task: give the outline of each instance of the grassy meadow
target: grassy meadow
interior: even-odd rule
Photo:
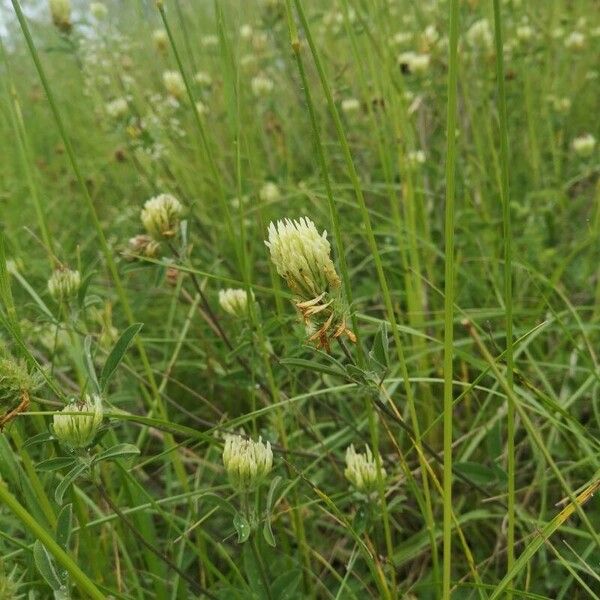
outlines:
[[[597,0],[23,0],[4,0],[0,13],[0,599],[224,600],[503,599],[572,600],[600,597],[600,267],[599,97],[600,15]]]

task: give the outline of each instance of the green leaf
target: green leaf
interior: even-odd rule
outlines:
[[[85,463],[80,463],[75,466],[64,478],[57,487],[55,491],[55,499],[58,504],[62,504],[63,499],[64,495],[68,489],[70,487],[80,474],[84,472],[89,466]]]
[[[375,337],[369,356],[380,365],[386,368],[389,367],[389,348],[388,327],[387,322],[381,322]]]
[[[300,597],[299,589],[302,579],[302,572],[296,569],[293,569],[282,573],[274,580],[271,588],[272,596],[278,600],[294,600]]]
[[[63,507],[57,519],[56,534],[56,538],[59,545],[66,551],[68,546],[72,531],[73,523],[73,511],[72,504],[70,503]]]
[[[108,382],[122,360],[125,354],[132,343],[135,337],[143,327],[143,323],[137,323],[128,327],[119,338],[112,349],[103,367],[100,377],[100,390],[105,391]]]
[[[238,511],[235,515],[233,519],[233,524],[236,531],[238,535],[238,543],[242,543],[246,542],[249,538],[251,532],[251,528],[249,523],[247,519],[242,515]]]
[[[52,558],[43,544],[37,539],[33,547],[33,554],[36,567],[43,578],[52,589],[56,591],[60,589],[63,585]]]
[[[265,540],[270,546],[275,547],[276,543],[272,529],[271,522],[271,517],[273,500],[276,489],[282,479],[280,476],[275,476],[271,482],[267,497],[266,506],[266,514],[263,529],[263,536]]]
[[[134,445],[126,443],[122,443],[113,446],[97,455],[94,460],[95,463],[107,460],[116,460],[114,459],[140,454],[140,450]]]
[[[47,431],[30,437],[21,447],[22,449],[26,449],[35,445],[41,444],[52,441],[55,439],[51,432]]]
[[[92,356],[91,350],[92,338],[88,334],[84,341],[84,364],[90,380],[94,388],[95,393],[100,393],[101,389],[96,375],[95,368]]]
[[[498,476],[495,470],[481,464],[472,462],[458,462],[460,463],[455,463],[453,467],[454,471],[468,478],[475,483],[479,485],[489,485],[498,481]]]
[[[81,282],[78,292],[77,297],[78,306],[83,308],[85,299],[91,280],[95,274],[93,270],[85,276]]]
[[[75,463],[76,459],[72,457],[56,457],[47,459],[37,464],[37,471],[56,471],[66,467],[69,467]]]

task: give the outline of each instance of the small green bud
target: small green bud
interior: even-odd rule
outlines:
[[[48,282],[48,290],[52,298],[57,302],[67,301],[75,297],[79,290],[81,283],[81,277],[79,271],[70,269],[66,267],[58,267],[52,274]]]

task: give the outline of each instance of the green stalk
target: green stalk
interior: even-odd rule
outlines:
[[[506,378],[508,386],[513,389],[514,356],[513,351],[513,314],[511,226],[509,189],[508,144],[508,129],[503,56],[502,22],[500,0],[493,0],[495,32],[496,58],[496,67],[500,123],[500,157],[501,169],[500,190],[503,212],[504,262],[504,288],[506,343],[506,361],[507,365]],[[507,401],[507,472],[508,480],[507,515],[508,519],[507,536],[507,569],[510,573],[514,563],[515,525],[515,409],[513,400],[508,396]]]
[[[86,598],[104,600],[105,596],[101,593],[95,585],[73,560],[58,544],[53,538],[32,516],[18,501],[8,490],[3,484],[0,484],[0,502],[6,505],[23,524],[28,531],[38,539],[61,565],[68,571],[72,578]]]
[[[450,0],[449,67],[447,89],[447,149],[445,178],[446,183],[445,230],[445,279],[444,302],[444,361],[443,444],[444,469],[443,476],[443,568],[442,597],[446,600],[450,600],[452,565],[452,460],[453,412],[453,361],[454,291],[454,216],[456,161],[457,93],[459,0]]]

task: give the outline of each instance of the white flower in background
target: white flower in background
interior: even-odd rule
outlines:
[[[574,139],[572,142],[572,147],[575,153],[579,156],[583,157],[587,157],[591,156],[593,152],[596,145],[596,141],[595,137],[591,134],[587,133]]]
[[[108,9],[103,3],[99,2],[92,2],[90,5],[90,12],[95,19],[100,20],[105,19],[108,14]]]
[[[412,40],[413,34],[410,32],[402,31],[397,33],[391,38],[391,43],[397,45],[402,45],[406,44]]]
[[[58,29],[65,33],[69,33],[72,27],[71,18],[71,4],[70,0],[49,0],[49,7],[53,23]]]
[[[348,114],[356,112],[360,110],[360,101],[355,98],[346,98],[341,101],[341,107],[342,111]]]
[[[195,102],[195,106],[196,110],[200,115],[204,115],[208,113],[208,109],[206,105],[203,102],[199,100]]]
[[[527,42],[531,41],[534,36],[534,30],[529,24],[525,23],[516,28],[516,35],[519,40],[523,42]]]
[[[585,47],[586,43],[586,39],[584,34],[578,31],[573,31],[565,38],[564,43],[565,47],[570,50],[581,50]]]
[[[269,441],[265,445],[261,438],[256,442],[238,435],[226,435],[222,458],[231,486],[242,493],[255,490],[271,471],[273,464],[273,455]]]
[[[264,202],[271,203],[276,202],[281,198],[281,193],[279,187],[273,182],[266,182],[261,188],[259,192],[259,198]]]
[[[122,98],[117,98],[111,101],[106,104],[106,111],[109,116],[114,119],[120,118],[128,114],[129,110],[129,106],[126,98],[120,97]]]
[[[239,30],[240,34],[240,37],[245,40],[248,40],[252,38],[253,33],[253,29],[251,25],[247,24],[242,24],[244,25],[241,25]]]
[[[566,113],[570,111],[572,104],[571,100],[567,97],[557,97],[553,94],[547,95],[547,99],[551,106],[554,111],[558,113]]]
[[[179,71],[165,71],[162,76],[163,84],[168,94],[173,97],[179,100],[182,99],[186,92],[185,83]]]
[[[440,37],[435,25],[429,24],[425,29],[422,35],[423,39],[428,46],[433,46],[438,42]]]
[[[141,220],[144,227],[150,236],[156,240],[174,237],[177,233],[181,216],[183,213],[183,206],[172,194],[162,194],[147,200],[141,212]]]
[[[326,231],[319,234],[313,221],[306,216],[296,220],[285,219],[269,225],[268,232],[268,239],[265,243],[270,251],[271,259],[279,275],[285,279],[292,292],[304,300],[311,300],[320,296],[331,288],[336,289],[340,287],[340,280],[330,255],[331,250]]]
[[[469,45],[474,48],[477,48],[489,51],[493,46],[493,36],[489,21],[485,17],[474,22],[468,30],[466,34],[466,39]]]
[[[79,290],[81,283],[81,277],[79,271],[70,269],[66,267],[59,267],[53,272],[48,281],[47,287],[52,298],[57,302],[66,301],[75,297]]]
[[[258,31],[253,34],[252,39],[252,46],[255,51],[259,52],[263,50],[267,47],[268,43],[268,36],[266,32],[262,31]]]
[[[274,81],[267,76],[260,74],[252,78],[251,83],[251,88],[253,93],[256,97],[267,95],[273,91],[274,85]]]
[[[346,461],[346,468],[344,472],[345,476],[359,492],[369,493],[376,489],[378,478],[377,464],[368,445],[365,446],[365,454],[357,452],[352,444],[347,448],[345,457]],[[380,467],[379,473],[382,479],[385,479],[386,473],[383,467]]]
[[[426,158],[425,152],[421,150],[415,150],[407,152],[407,160],[410,166],[414,167],[425,162]]]
[[[202,86],[208,87],[212,85],[212,77],[206,72],[202,71],[198,71],[194,76],[195,82]]]
[[[87,394],[84,402],[73,402],[64,407],[60,413],[54,415],[53,420],[53,433],[58,440],[63,444],[74,449],[84,449],[90,446],[94,439],[102,422],[103,416],[102,398],[98,395],[89,396]],[[83,413],[81,414],[65,414],[67,413]]]
[[[410,73],[421,74],[428,70],[430,63],[430,54],[417,53],[412,51],[401,53],[397,60],[400,65],[405,65]]]
[[[240,317],[244,317],[247,315],[248,295],[245,289],[237,289],[230,288],[223,290],[223,289],[219,291],[219,304],[224,311],[233,316]]]
[[[169,44],[169,40],[167,32],[163,29],[155,29],[152,34],[152,40],[155,47],[157,51],[164,52],[168,48]]]
[[[219,40],[218,36],[213,34],[209,34],[202,37],[200,41],[201,41],[201,44],[205,47],[213,47],[218,45],[219,44]]]

